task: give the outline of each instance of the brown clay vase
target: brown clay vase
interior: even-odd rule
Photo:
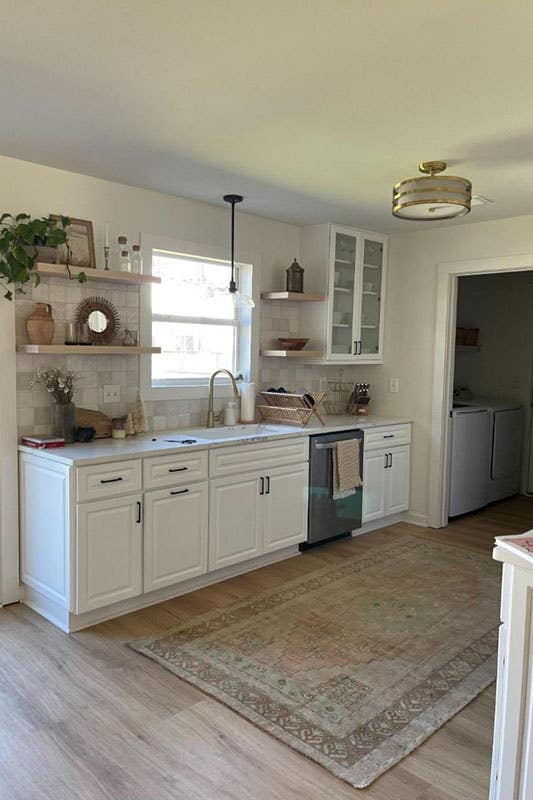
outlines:
[[[52,344],[55,330],[55,325],[50,304],[42,302],[36,302],[34,312],[28,316],[25,321],[27,334],[31,344],[44,345]]]

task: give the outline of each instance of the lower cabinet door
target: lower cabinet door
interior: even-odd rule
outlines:
[[[142,591],[142,495],[128,495],[112,499],[82,503],[77,506],[76,611],[81,613],[106,606],[139,595]]]
[[[402,446],[391,449],[389,459],[391,466],[386,470],[388,483],[387,490],[387,494],[386,513],[391,515],[407,510],[409,506],[410,463],[410,446]]]
[[[262,512],[264,527],[264,552],[271,552],[307,540],[308,477],[309,471],[308,462],[294,466],[272,469],[268,470],[265,477],[265,496],[261,499],[265,501],[262,505]]]
[[[265,496],[260,494],[262,483],[257,472],[214,479],[210,483],[209,520],[209,570],[211,571],[259,556],[262,552],[262,523],[260,515],[260,507]]]
[[[388,462],[388,457],[386,452],[381,450],[364,452],[363,477],[363,505],[362,522],[365,523],[384,517],[386,513],[386,488],[387,474],[390,470],[385,466]]]
[[[196,484],[146,492],[145,497],[144,520],[144,591],[147,592],[189,579],[207,572],[208,536],[208,482]]]

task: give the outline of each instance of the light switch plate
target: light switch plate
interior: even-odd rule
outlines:
[[[389,389],[390,393],[398,393],[399,391],[399,378],[391,378],[390,380],[390,384]]]
[[[103,385],[103,403],[113,403],[120,402],[120,385]]]

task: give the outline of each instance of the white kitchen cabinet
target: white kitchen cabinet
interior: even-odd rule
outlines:
[[[498,662],[490,792],[490,800],[530,800],[533,796],[533,618],[531,612],[531,601],[533,594],[533,558],[531,553],[513,544],[520,539],[533,540],[533,530],[518,536],[497,537],[493,557],[503,563],[503,573],[501,601],[501,625],[499,629]]]
[[[307,463],[287,467],[270,469],[265,479],[265,494],[261,505],[263,520],[263,552],[271,552],[306,540],[307,536],[308,476],[309,467]]]
[[[142,590],[142,495],[138,494],[79,504],[77,508],[76,565],[76,613],[81,613],[106,606],[139,595]]]
[[[365,437],[365,444],[363,464],[363,524],[367,523],[408,510],[409,506],[410,476],[410,424],[372,429]]]
[[[260,503],[262,498],[261,488],[264,484],[257,473],[251,473],[213,479],[210,486],[209,523],[209,569],[213,570],[240,562],[258,556],[262,553],[262,521]]]
[[[408,509],[409,505],[410,463],[410,446],[399,446],[390,450],[389,464],[386,471],[386,514],[394,514],[402,512]]]
[[[144,591],[149,592],[207,573],[208,540],[208,482],[204,482],[161,490],[150,491],[145,494],[144,511]]]
[[[304,435],[209,449],[194,449],[160,455],[142,452],[116,461],[83,456],[83,464],[70,463],[59,454],[20,449],[21,525],[21,563],[25,602],[68,633],[241,572],[298,553],[297,543],[306,539],[308,475],[308,437]]]
[[[305,227],[302,232],[301,258],[306,271],[306,289],[312,292],[326,294],[327,301],[309,310],[307,319],[308,329],[306,333],[311,339],[310,349],[321,349],[325,352],[323,361],[330,363],[355,364],[383,363],[383,337],[387,244],[387,237],[336,225],[318,225]],[[305,326],[300,324],[303,333]]]
[[[260,472],[254,472],[213,479],[211,483],[210,508],[210,532],[209,569],[212,570],[227,566],[304,541],[307,536],[308,462],[290,466],[269,468]]]
[[[386,490],[385,486],[386,482],[387,472],[385,468],[387,461],[386,454],[380,450],[374,452],[364,453],[363,468],[363,523],[382,518],[386,515]]]

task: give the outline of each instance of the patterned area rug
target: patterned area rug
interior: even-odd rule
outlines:
[[[129,646],[221,701],[269,733],[320,764],[358,789],[366,786],[419,745],[495,679],[499,614],[499,566],[488,557],[409,535],[374,534],[376,546],[365,546],[339,566],[314,571],[304,578],[284,583],[276,590],[221,610],[198,616],[158,638],[133,643]]]

